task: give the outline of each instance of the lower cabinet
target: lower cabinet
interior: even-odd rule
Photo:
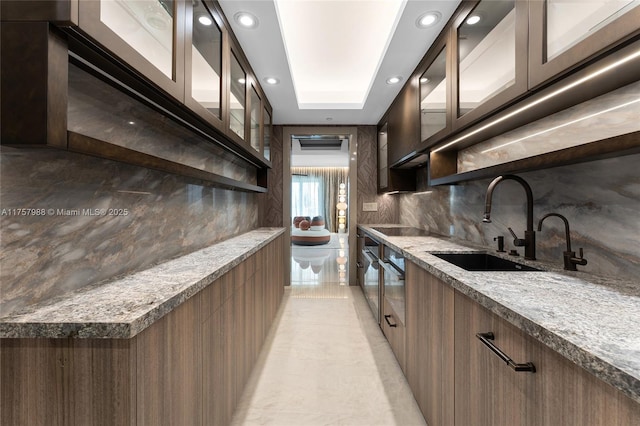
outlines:
[[[107,425],[121,426],[132,425],[224,425],[229,423],[279,306],[284,290],[284,237],[281,236],[131,339],[1,339],[0,344],[0,393],[1,401],[0,426]]]
[[[481,306],[466,296],[455,292],[455,425],[495,426],[504,425],[603,425],[640,425],[640,405],[623,394]],[[535,366],[535,372],[517,372],[512,369],[477,338],[476,333],[493,332],[494,339],[490,341],[516,363],[522,364],[530,362]]]
[[[428,425],[454,425],[454,289],[412,262],[406,261],[406,273],[405,277],[406,301],[406,376],[415,398]]]
[[[540,425],[585,426],[640,426],[640,404],[636,402],[480,305],[414,263],[406,261],[406,304],[404,369],[407,380],[426,421],[429,426],[514,426]],[[494,339],[486,339],[516,364],[533,364],[535,372],[516,372],[475,335],[490,332]],[[392,338],[387,335],[392,348],[396,351]]]
[[[406,360],[405,337],[405,326],[399,316],[394,310],[390,303],[383,296],[383,318],[381,318],[380,324],[383,332],[388,341],[395,356],[403,372],[406,374]]]

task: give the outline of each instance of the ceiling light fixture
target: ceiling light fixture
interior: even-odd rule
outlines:
[[[211,26],[213,23],[212,19],[210,17],[203,15],[198,18],[199,23],[205,26]]]
[[[279,83],[279,80],[276,78],[272,77],[268,77],[263,80],[268,84],[273,85],[275,85]]]
[[[467,24],[470,25],[474,25],[478,23],[481,19],[482,18],[478,15],[471,15],[466,21]]]
[[[399,76],[395,76],[387,79],[386,82],[388,84],[395,84],[399,83],[402,79],[403,78]]]
[[[245,28],[252,29],[256,28],[259,24],[258,18],[254,15],[248,12],[239,12],[234,15],[234,18],[238,24]]]
[[[440,21],[442,16],[439,12],[435,11],[427,12],[419,17],[416,22],[416,26],[419,28],[426,28],[430,27],[434,25]]]

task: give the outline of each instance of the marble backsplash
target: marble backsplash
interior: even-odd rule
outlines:
[[[640,131],[640,122],[637,118],[640,114],[640,81],[639,81],[564,110],[462,150],[458,154],[457,172],[465,172],[572,147],[621,135]]]
[[[175,122],[170,118],[154,110],[72,64],[69,64],[68,117],[68,130],[100,140],[230,178],[255,185],[257,181],[256,168],[227,151],[215,143],[191,131]]]
[[[518,174],[532,186],[534,201],[534,227],[537,231],[538,222],[546,213],[555,212],[564,215],[570,223],[572,250],[577,252],[580,247],[584,248],[584,256],[588,261],[587,266],[578,266],[580,273],[622,278],[638,282],[640,274],[640,176],[638,169],[640,154],[631,155]],[[399,195],[400,223],[425,229],[460,240],[482,245],[492,250],[497,248],[493,238],[500,235],[504,236],[507,250],[514,248],[507,227],[511,226],[521,239],[526,226],[525,193],[522,187],[514,181],[504,181],[497,186],[493,194],[492,223],[482,223],[486,191],[491,179],[468,182],[450,186],[426,187],[426,173],[424,169],[419,172],[420,193]],[[564,223],[558,218],[550,217],[544,221],[541,232],[536,232],[536,253],[538,259],[555,263],[558,267],[562,267],[562,252],[566,249]],[[522,248],[518,248],[520,255],[524,254]]]
[[[0,243],[2,247],[0,254],[0,315],[4,316],[27,305],[57,296],[117,276],[144,269],[160,262],[186,254],[257,227],[258,223],[257,195],[205,186],[199,181],[126,164],[63,151],[43,148],[16,148],[1,146],[0,151],[0,176],[2,183],[0,197]],[[41,209],[28,215],[15,209]]]
[[[377,126],[358,126],[357,167],[357,223],[361,224],[394,223],[398,223],[398,204],[396,199],[396,195],[377,194]],[[363,211],[363,203],[377,203],[377,211]]]

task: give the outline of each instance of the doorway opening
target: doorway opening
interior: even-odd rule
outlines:
[[[290,150],[288,171],[289,203],[286,210],[290,216],[290,247],[291,253],[290,284],[296,286],[312,286],[329,285],[348,286],[350,282],[349,258],[350,246],[349,242],[352,226],[350,214],[352,183],[350,176],[351,167],[355,167],[352,160],[352,137],[348,132],[341,133],[337,127],[332,133],[296,131],[291,132],[287,145]]]

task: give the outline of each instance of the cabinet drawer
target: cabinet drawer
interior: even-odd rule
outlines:
[[[393,310],[393,308],[385,298],[383,298],[383,317],[380,322],[382,330],[389,343],[400,366],[404,374],[406,374],[405,339],[405,325],[400,319],[399,315]]]

